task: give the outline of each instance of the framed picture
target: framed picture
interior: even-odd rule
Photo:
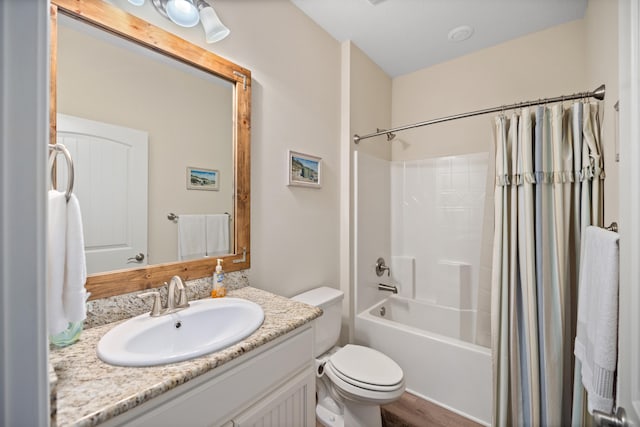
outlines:
[[[200,190],[219,191],[219,171],[216,170],[194,167],[187,167],[186,177],[188,190]]]
[[[320,188],[322,175],[321,164],[321,158],[316,156],[309,155],[289,150],[288,153],[288,186],[302,186],[316,188]]]

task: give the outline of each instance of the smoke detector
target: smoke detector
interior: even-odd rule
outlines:
[[[375,6],[387,0],[368,0],[369,3]]]
[[[473,35],[474,31],[472,27],[465,25],[454,28],[448,32],[448,40],[455,42],[460,42],[464,41],[468,39]]]

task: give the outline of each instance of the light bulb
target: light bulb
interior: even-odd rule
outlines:
[[[199,14],[195,5],[190,0],[168,0],[166,7],[166,13],[171,20],[178,25],[185,27],[194,27],[199,21]]]

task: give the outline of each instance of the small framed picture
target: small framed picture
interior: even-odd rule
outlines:
[[[219,171],[216,170],[194,167],[187,167],[186,177],[188,190],[198,190],[219,191]]]
[[[316,188],[320,188],[322,175],[321,164],[321,158],[316,156],[301,153],[290,150],[288,152],[288,186],[302,186]]]

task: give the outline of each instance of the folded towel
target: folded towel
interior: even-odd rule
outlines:
[[[206,215],[206,244],[207,254],[210,256],[214,256],[228,254],[230,253],[229,246],[229,214],[217,214],[215,215]]]
[[[64,193],[52,189],[48,195],[47,260],[47,289],[48,323],[49,335],[55,335],[67,329],[69,323],[83,321],[86,316],[86,291],[84,287],[86,280],[86,267],[80,207],[75,195],[71,195],[68,203]]]
[[[595,409],[607,413],[612,413],[615,373],[617,362],[618,293],[619,263],[618,234],[598,227],[589,226],[586,230],[583,239],[579,282],[578,317],[577,330],[574,353],[582,364],[582,382],[587,392],[588,408],[591,415]]]
[[[206,254],[206,246],[205,215],[192,215],[180,214],[178,221],[178,254],[179,260],[185,260],[204,257]]]

